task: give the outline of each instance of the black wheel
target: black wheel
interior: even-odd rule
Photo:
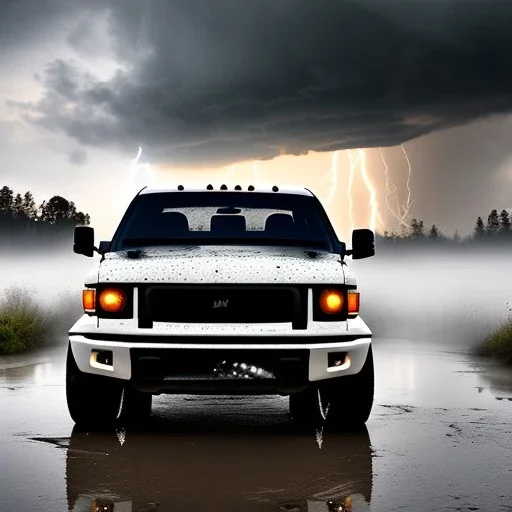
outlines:
[[[148,417],[151,411],[152,395],[139,392],[129,387],[125,387],[124,382],[108,377],[84,373],[79,370],[75,360],[70,345],[68,347],[66,370],[66,394],[68,409],[71,417],[76,424],[81,427],[93,428],[99,430],[113,426],[118,419],[123,419],[128,422],[138,422]]]
[[[312,386],[300,393],[290,395],[290,413],[296,422],[303,425],[318,425],[324,423],[340,428],[357,428],[363,425],[368,419],[373,405],[374,393],[374,369],[372,348],[370,345],[366,360],[360,372],[354,375],[330,379]]]
[[[121,421],[134,425],[139,425],[148,419],[151,414],[152,404],[152,394],[140,392],[130,387],[125,387],[124,390],[120,417]]]

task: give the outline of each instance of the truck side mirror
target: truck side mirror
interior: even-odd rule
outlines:
[[[357,229],[352,231],[352,259],[361,259],[373,256],[375,255],[375,236],[372,230],[368,229]]]
[[[75,226],[74,236],[73,251],[78,254],[80,254],[88,257],[92,257],[96,249],[94,245],[94,229],[89,226]]]
[[[109,241],[100,241],[98,249],[98,253],[102,255],[106,254],[105,253],[109,252],[111,242]]]

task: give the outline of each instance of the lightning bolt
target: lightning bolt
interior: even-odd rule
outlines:
[[[411,195],[410,182],[412,171],[411,164],[408,156],[404,146],[405,145],[401,144],[401,148],[404,156],[407,163],[408,169],[408,174],[406,184],[407,189],[408,193],[406,207],[407,205],[407,209],[403,216],[407,214],[412,204],[411,199]]]
[[[353,186],[355,169],[357,164],[357,159],[355,159],[353,155],[351,150],[347,150],[347,153],[349,160],[350,165],[349,170],[349,180],[347,190],[347,195],[349,206],[349,217],[351,224],[351,229],[354,230],[355,224],[353,214],[353,203],[352,190]]]
[[[411,226],[406,221],[413,203],[411,199],[411,194],[410,181],[412,173],[412,167],[408,156],[404,146],[401,144],[401,149],[407,162],[408,170],[408,174],[406,183],[407,191],[407,199],[405,204],[400,205],[399,199],[397,193],[398,189],[391,179],[389,172],[389,167],[384,156],[382,149],[379,149],[385,172],[386,184],[385,202],[389,211],[398,221],[400,226],[408,228]],[[396,211],[392,208],[389,202],[389,197],[395,194],[396,206]]]
[[[142,154],[142,147],[138,145],[138,150],[137,155],[132,162],[132,167],[133,169],[132,174],[133,178],[132,179],[133,185],[137,187],[143,184],[137,181],[138,176],[137,176],[139,168],[142,168],[144,172],[144,185],[149,185],[151,181],[151,168],[149,163],[139,164],[139,161]]]
[[[133,167],[136,169],[138,165],[138,162],[142,153],[142,149],[141,146],[138,146],[138,151],[137,155],[134,160],[133,163]]]
[[[349,161],[349,177],[347,190],[348,210],[350,222],[353,230],[355,227],[354,215],[353,213],[354,207],[353,188],[356,171],[358,168],[365,186],[369,193],[370,197],[369,203],[370,211],[370,217],[369,222],[371,230],[375,230],[377,223],[384,224],[379,211],[376,192],[375,188],[370,178],[366,161],[366,151],[364,149],[346,150]],[[328,177],[331,183],[329,193],[325,201],[326,205],[330,204],[337,190],[339,174],[338,161],[339,151],[332,152],[331,165],[327,173],[326,172],[319,182],[324,182]]]
[[[227,172],[225,176],[225,179],[227,179],[231,177],[235,172],[236,169],[236,165],[234,164],[232,165],[231,165]]]
[[[257,161],[253,159],[251,168],[252,170],[253,179],[255,183],[255,185],[258,181],[258,176]],[[232,164],[228,169],[226,172],[224,176],[224,180],[228,180],[236,171],[236,164]]]
[[[370,230],[375,231],[377,220],[379,220],[382,224],[382,219],[379,214],[375,188],[372,183],[368,175],[366,163],[366,152],[362,149],[358,149],[359,156],[360,168],[362,177],[366,187],[370,195],[369,205],[370,207]]]
[[[331,185],[330,191],[325,201],[325,204],[328,205],[332,200],[336,192],[338,185],[338,151],[334,151],[332,154],[331,166],[328,172],[324,176],[321,180],[322,182],[326,177],[330,177]]]

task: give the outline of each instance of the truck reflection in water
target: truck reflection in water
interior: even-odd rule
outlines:
[[[210,511],[345,512],[369,511],[372,491],[372,453],[368,431],[364,428],[356,433],[325,432],[320,446],[314,433],[299,432],[288,424],[246,428],[211,429],[205,425],[187,424],[186,429],[152,423],[142,431],[127,431],[122,445],[115,432],[101,433],[73,430],[66,457],[68,510],[75,512],[144,512],[193,510]]]

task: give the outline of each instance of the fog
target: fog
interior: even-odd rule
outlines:
[[[512,302],[512,267],[510,255],[506,250],[490,250],[467,253],[449,249],[424,253],[418,250],[382,254],[366,260],[348,261],[349,266],[356,274],[361,295],[361,315],[369,325],[376,337],[405,338],[446,346],[448,350],[472,350],[497,324],[508,318],[509,306]]]
[[[377,255],[373,258],[355,261],[348,260],[349,266],[356,274],[361,295],[361,315],[377,337],[414,339],[432,345],[445,345],[448,350],[470,350],[500,322],[509,314],[507,302],[512,305],[512,263],[508,254],[491,250],[475,254],[446,251],[424,253],[417,251],[379,253],[377,248]],[[80,313],[82,288],[85,275],[100,257],[88,258],[74,254],[69,246],[55,249],[0,255],[0,292],[15,284],[32,290],[36,299],[46,306],[55,305],[55,314],[63,316],[62,325],[70,327]],[[66,328],[61,335],[65,340]]]

